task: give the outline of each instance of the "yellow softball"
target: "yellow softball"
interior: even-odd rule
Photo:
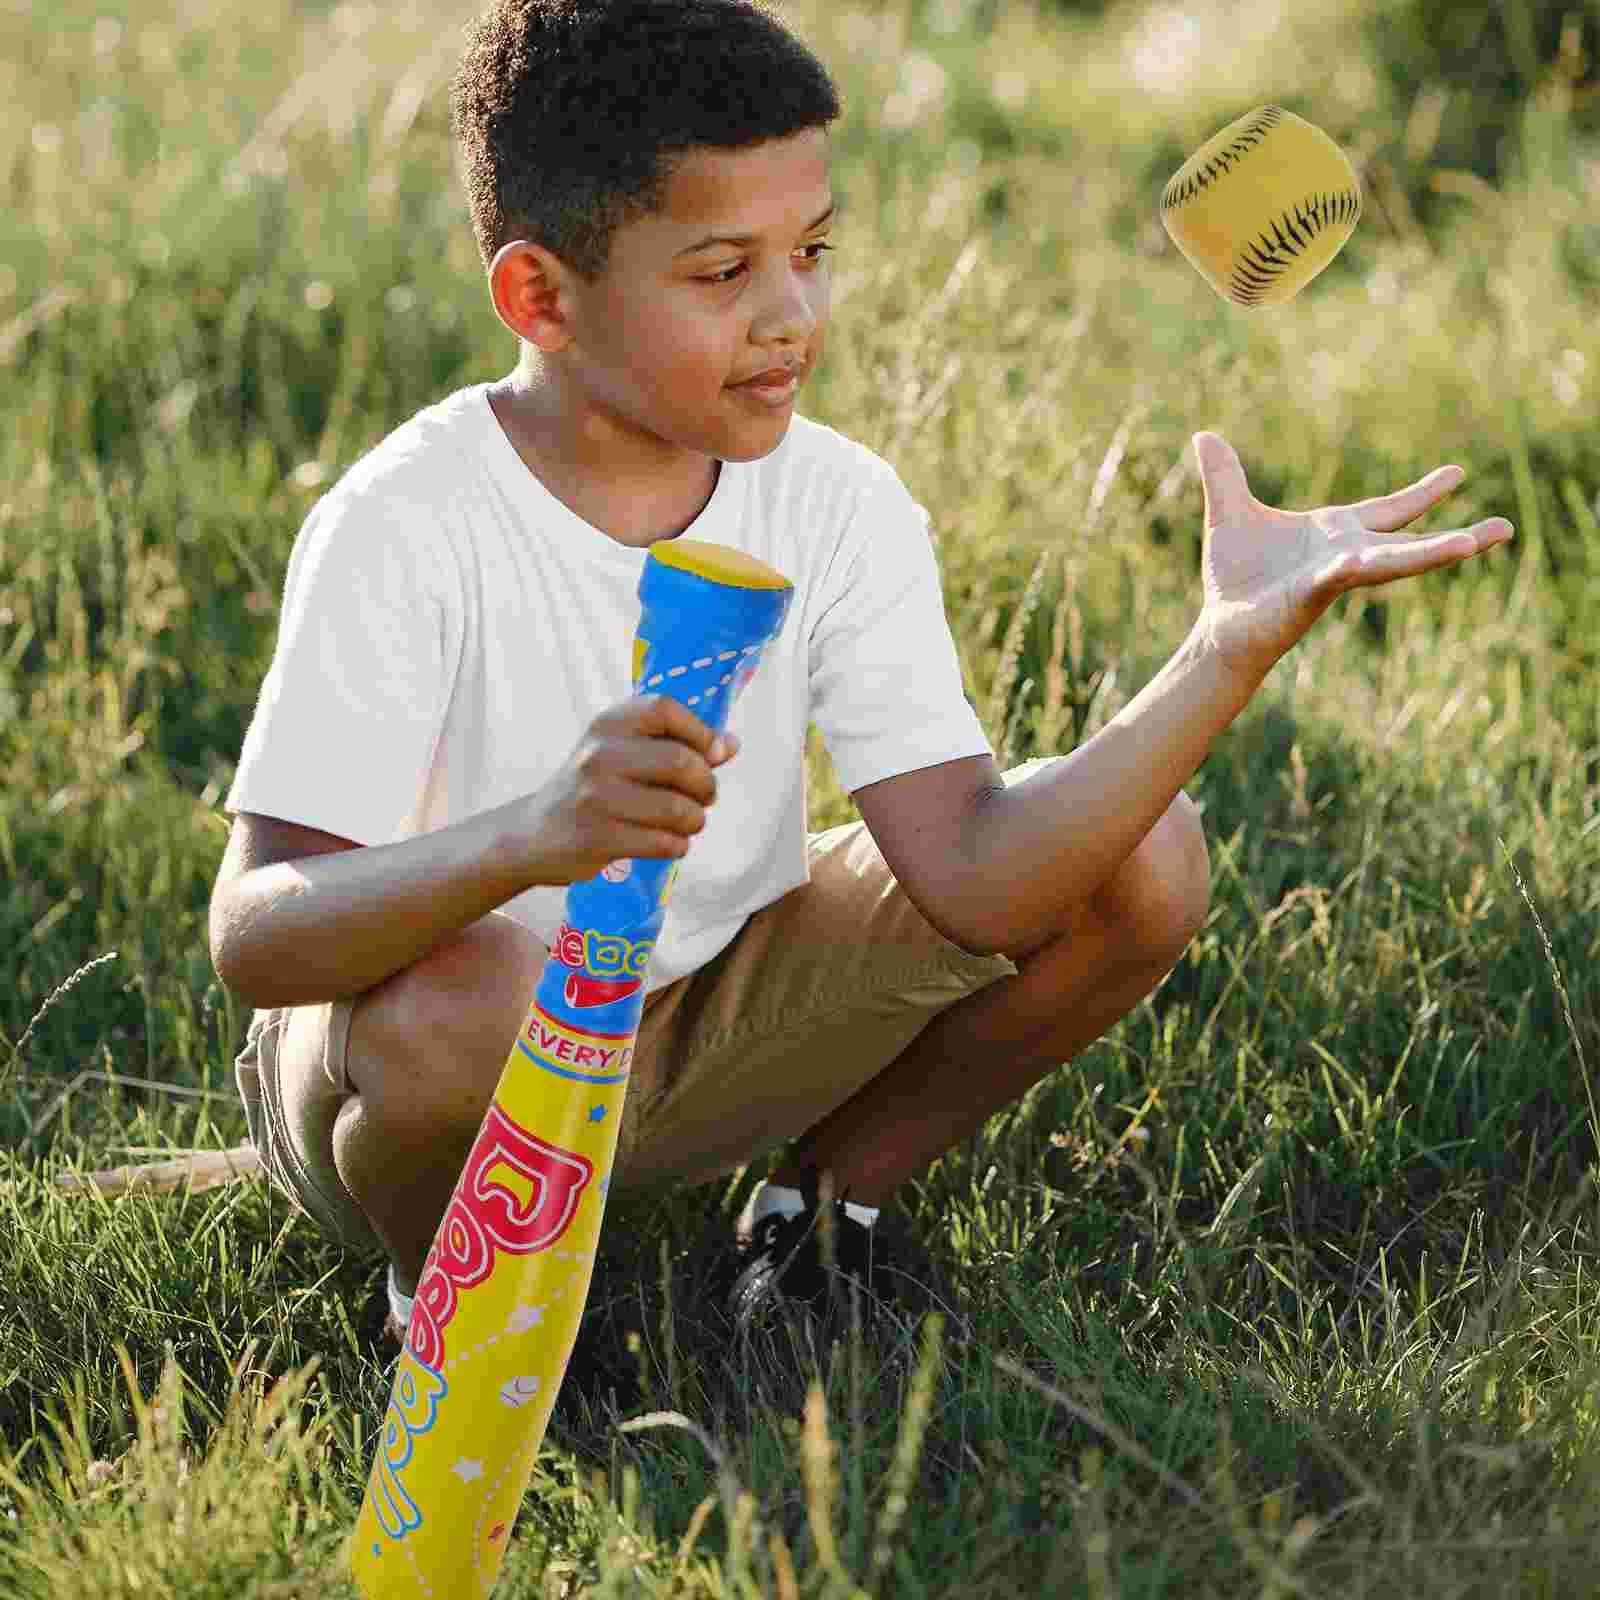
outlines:
[[[1317,126],[1277,106],[1265,105],[1229,124],[1194,153],[1168,182],[1162,200],[1162,223],[1181,252],[1220,295],[1243,308],[1280,304],[1292,298],[1334,258],[1352,234],[1362,210],[1359,176],[1341,148]]]

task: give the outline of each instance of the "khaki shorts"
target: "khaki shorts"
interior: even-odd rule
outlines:
[[[907,899],[862,822],[810,836],[810,881],[754,914],[729,946],[705,966],[646,997],[619,1135],[616,1169],[619,1186],[671,1179],[699,1182],[721,1175],[799,1137],[877,1076],[940,1011],[1017,968],[1008,957],[971,955],[938,934]],[[351,1091],[344,1064],[353,998],[304,1009],[295,1017],[297,1048],[321,1049],[323,1073],[289,1075],[304,1086],[289,1104],[280,1093],[277,1052],[293,1013],[286,1009],[256,1011],[235,1069],[252,1137],[271,1181],[334,1237],[357,1249],[382,1249],[375,1233],[337,1175],[332,1149],[333,1122]]]

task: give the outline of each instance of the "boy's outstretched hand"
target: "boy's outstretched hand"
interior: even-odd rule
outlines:
[[[1409,525],[1464,481],[1465,471],[1454,465],[1437,468],[1410,487],[1359,503],[1304,512],[1279,511],[1261,504],[1250,492],[1238,455],[1220,435],[1203,431],[1193,437],[1205,499],[1206,527],[1202,565],[1204,600],[1203,626],[1220,659],[1243,674],[1258,680],[1289,650],[1339,594],[1354,588],[1380,585],[1467,559],[1512,538],[1512,524],[1503,517],[1488,518],[1466,529],[1404,539],[1383,538]]]

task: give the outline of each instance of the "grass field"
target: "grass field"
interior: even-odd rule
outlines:
[[[935,517],[950,612],[973,696],[1004,759],[1069,748],[1116,712],[1180,642],[1197,608],[1201,505],[1189,435],[1213,426],[1234,442],[1262,499],[1293,507],[1378,494],[1455,460],[1470,476],[1431,527],[1509,515],[1517,541],[1468,567],[1341,602],[1282,664],[1188,787],[1204,808],[1215,883],[1209,922],[1154,999],[903,1193],[898,1222],[926,1251],[946,1308],[938,1319],[876,1318],[821,1364],[778,1344],[736,1356],[699,1314],[700,1251],[760,1177],[615,1201],[586,1333],[593,1360],[565,1389],[502,1579],[506,1596],[1577,1596],[1600,1592],[1600,1128],[1588,1076],[1600,1063],[1600,150],[1590,89],[1600,8],[1575,2],[1559,50],[1523,39],[1535,92],[1484,139],[1502,158],[1489,177],[1444,161],[1471,107],[1441,84],[1396,89],[1396,1],[1050,9],[977,0],[847,7],[789,7],[845,89],[834,331],[804,410],[886,453]],[[509,367],[453,181],[444,91],[465,13],[444,8],[0,0],[0,950],[0,1593],[20,1597],[334,1597],[387,1384],[370,1314],[383,1263],[343,1256],[261,1185],[105,1200],[57,1187],[61,1173],[242,1138],[230,1064],[247,1019],[210,972],[204,912],[228,826],[220,805],[270,651],[288,548],[315,495],[414,409]],[[1288,309],[1247,315],[1222,304],[1163,240],[1155,210],[1163,180],[1216,127],[1271,99],[1325,126],[1361,163],[1370,204],[1347,252]],[[812,791],[818,825],[850,814],[819,752]]]

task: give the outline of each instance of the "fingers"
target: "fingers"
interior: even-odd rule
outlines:
[[[1465,480],[1465,470],[1457,465],[1447,465],[1436,469],[1408,487],[1384,496],[1371,498],[1350,507],[1369,531],[1390,532],[1404,528],[1457,488]]]
[[[1205,506],[1206,525],[1208,529],[1241,516],[1251,508],[1252,501],[1243,467],[1235,451],[1220,435],[1207,430],[1193,435],[1193,442],[1202,482]]]
[[[730,731],[718,734],[686,707],[669,697],[652,695],[636,697],[607,709],[590,724],[590,734],[595,739],[643,737],[680,745],[700,757],[707,766],[714,768],[730,760],[740,747],[739,736]]]
[[[633,839],[635,830],[647,830],[634,850],[641,855],[682,854],[688,838],[702,831],[718,790],[714,769],[733,757],[740,742],[731,732],[719,735],[689,709],[667,696],[638,696],[602,712],[590,725],[589,736],[579,757],[577,797],[580,811],[608,830],[621,830]]]
[[[711,765],[698,752],[673,739],[635,737],[611,741],[607,748],[609,765],[635,781],[678,792],[704,805],[710,805],[716,796],[717,782]]]
[[[699,817],[716,798],[717,782],[711,767],[697,751],[673,739],[615,735],[593,739],[583,752],[579,768],[592,796],[611,814],[631,820],[664,822],[668,816]],[[624,789],[638,789],[643,797],[641,804],[617,805],[617,793]],[[693,813],[682,809],[692,805]]]
[[[576,851],[585,869],[576,874],[582,876],[609,861],[625,857],[638,858],[683,857],[691,839],[706,827],[708,805],[678,789],[651,782],[614,742],[598,746],[586,754],[580,766],[573,795]]]
[[[637,771],[609,774],[595,784],[593,794],[604,813],[615,821],[690,837],[703,830],[714,795],[701,799],[674,787],[644,781]]]
[[[1359,553],[1346,553],[1320,574],[1318,584],[1339,589],[1377,586],[1469,559],[1512,538],[1514,530],[1507,518],[1489,518],[1468,529],[1452,531],[1391,544],[1375,545]]]
[[[640,695],[604,711],[593,723],[594,730],[677,740],[693,749],[710,763],[726,759],[726,753],[718,749],[718,737],[704,721],[675,699],[662,695]]]

